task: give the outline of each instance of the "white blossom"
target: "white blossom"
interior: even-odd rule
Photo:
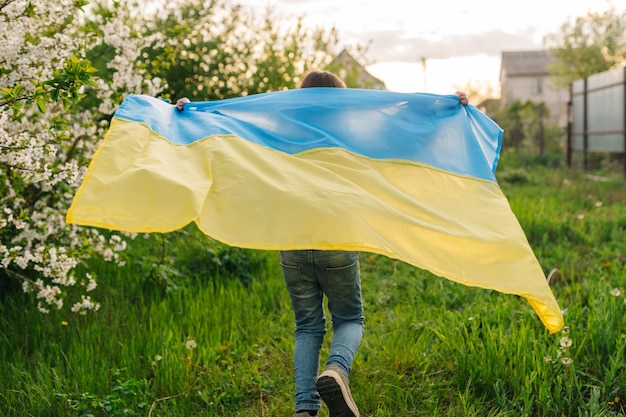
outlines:
[[[83,315],[90,311],[98,311],[101,304],[93,302],[89,296],[86,297],[83,295],[80,302],[75,303],[71,308],[71,312],[77,312]]]
[[[88,280],[85,291],[87,292],[91,292],[92,291],[97,287],[97,283],[91,274],[87,273],[86,276],[87,280]]]
[[[111,84],[99,79],[97,89],[90,90],[102,104],[99,109],[66,112],[60,105],[49,103],[46,112],[41,112],[34,106],[22,110],[22,120],[14,120],[6,108],[0,106],[0,182],[3,192],[0,196],[0,230],[10,230],[9,239],[0,243],[0,268],[9,269],[22,280],[22,290],[34,294],[41,312],[62,308],[66,293],[77,290],[81,300],[72,305],[71,310],[83,314],[89,311],[97,311],[99,304],[79,292],[92,292],[98,287],[95,278],[88,274],[82,279],[76,279],[74,271],[80,260],[94,255],[122,265],[119,253],[126,249],[126,240],[116,233],[107,240],[95,229],[66,225],[65,215],[86,170],[85,161],[90,160],[108,127],[105,116],[112,114],[119,104],[118,91],[155,95],[164,85],[160,79],[151,79],[136,63],[141,50],[159,40],[159,35],[144,36],[138,28],[149,27],[141,22],[141,11],[128,4],[121,6],[102,0],[96,5],[109,9],[110,13],[103,14],[89,12],[90,5],[86,7],[87,13],[78,9],[73,0],[14,0],[0,4],[0,87],[9,89],[22,84],[25,97],[34,92],[35,84],[30,80],[43,81],[52,79],[55,70],[61,69],[70,57],[86,58],[86,52],[105,43],[112,49],[113,59],[106,65],[114,75]],[[102,33],[85,33],[82,25],[91,19]],[[41,194],[39,199],[27,198],[20,183]],[[59,131],[51,128],[54,123],[65,123],[63,132],[70,137],[59,136]],[[7,169],[11,169],[12,177],[6,175]],[[25,13],[31,6],[34,13]]]

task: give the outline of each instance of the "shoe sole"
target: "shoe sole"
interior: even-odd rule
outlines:
[[[332,370],[327,370],[321,374],[316,383],[316,387],[321,397],[326,404],[330,413],[330,417],[359,417],[359,413],[351,398],[348,387],[343,382],[343,380],[339,374]]]

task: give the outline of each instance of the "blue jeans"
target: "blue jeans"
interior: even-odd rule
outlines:
[[[286,285],[291,297],[295,320],[295,338],[294,361],[296,392],[296,412],[307,410],[319,410],[321,403],[316,387],[316,380],[319,372],[320,352],[326,330],[323,298],[325,294],[328,299],[328,307],[331,314],[333,334],[326,365],[336,364],[344,371],[346,376],[351,372],[352,364],[363,335],[363,313],[358,252],[306,250],[281,251],[281,262]]]

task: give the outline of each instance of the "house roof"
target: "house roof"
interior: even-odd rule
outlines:
[[[349,67],[351,68],[355,67],[358,69],[360,78],[367,84],[371,84],[373,88],[386,90],[385,83],[381,80],[374,76],[370,73],[344,48],[336,58],[332,61],[345,67]]]
[[[547,66],[553,59],[549,50],[531,50],[529,51],[503,51],[501,59],[501,75],[504,73],[507,77],[518,76],[548,75]]]

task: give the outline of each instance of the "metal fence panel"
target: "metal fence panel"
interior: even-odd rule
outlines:
[[[592,75],[586,79],[574,81],[570,88],[570,121],[568,127],[568,163],[571,164],[571,156],[573,151],[583,151],[583,161],[587,162],[587,152],[618,153],[624,153],[626,146],[626,68],[619,68]],[[626,162],[624,162],[625,174],[626,172]]]

